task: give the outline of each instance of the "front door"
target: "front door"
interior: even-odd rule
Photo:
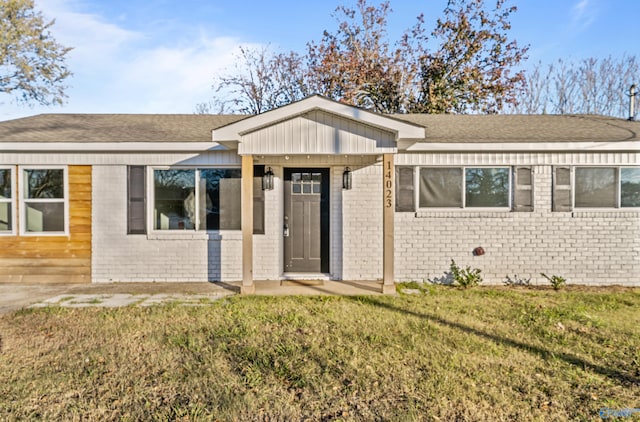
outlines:
[[[283,227],[284,243],[284,272],[304,272],[329,273],[329,169],[323,168],[284,168],[284,223]]]

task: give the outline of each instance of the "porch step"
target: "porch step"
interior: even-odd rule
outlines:
[[[286,272],[282,275],[281,280],[292,281],[305,281],[309,280],[314,281],[331,281],[331,275],[327,273],[316,273],[302,272],[298,273],[294,272]]]
[[[304,280],[282,280],[281,282],[281,286],[320,286],[324,285],[324,280],[311,280],[308,279]]]

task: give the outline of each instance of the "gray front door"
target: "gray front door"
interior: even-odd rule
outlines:
[[[284,272],[306,272],[329,273],[329,169],[323,168],[285,168],[284,173],[284,224],[283,228],[284,242]]]

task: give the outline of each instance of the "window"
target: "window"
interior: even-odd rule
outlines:
[[[214,169],[180,169],[154,170],[154,229],[159,230],[239,230],[241,226],[241,169]]]
[[[426,167],[419,170],[419,207],[424,208],[506,208],[510,206],[511,177],[509,168],[436,168]]]
[[[462,177],[463,169],[459,168],[420,168],[419,207],[463,207],[463,179]]]
[[[602,208],[606,209],[625,208],[640,208],[640,167],[554,167],[554,188],[553,211],[570,211],[574,208]]]
[[[615,208],[617,204],[617,169],[613,168],[576,168],[575,173],[575,207],[584,207],[588,208],[597,207]]]
[[[14,185],[13,168],[0,168],[0,234],[13,233],[14,227],[14,212],[13,214],[14,205],[13,201],[14,195]]]
[[[293,194],[321,194],[321,173],[304,173],[296,172],[291,174],[291,189]]]
[[[640,168],[620,168],[621,200],[621,207],[640,207]]]
[[[199,193],[200,203],[200,230],[241,230],[241,169],[208,169],[200,171],[200,188],[204,185],[207,189],[200,189]]]
[[[62,168],[51,169],[37,168],[22,168],[22,192],[23,202],[21,206],[23,223],[21,231],[25,233],[66,233],[66,189],[65,185],[66,175],[66,170]]]

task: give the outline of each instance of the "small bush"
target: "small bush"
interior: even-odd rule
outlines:
[[[558,290],[562,288],[566,284],[566,280],[564,277],[555,275],[549,276],[543,273],[539,273],[548,280],[551,284],[554,290]]]
[[[481,270],[477,268],[473,269],[467,266],[465,269],[460,268],[452,258],[450,267],[450,271],[453,277],[454,283],[459,285],[464,288],[474,287],[482,282]]]
[[[530,287],[531,283],[531,277],[527,278],[518,276],[519,275],[515,274],[514,275],[512,279],[508,274],[505,279],[504,284],[507,286],[521,286]]]

